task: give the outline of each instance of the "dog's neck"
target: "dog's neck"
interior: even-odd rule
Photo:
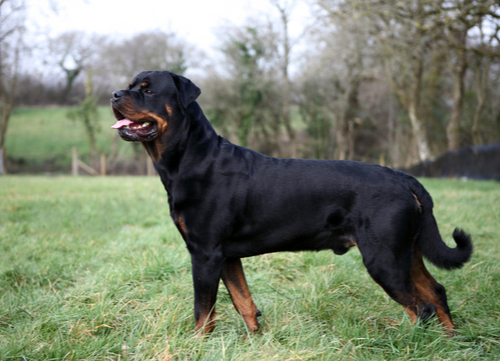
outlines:
[[[144,142],[142,143],[151,157],[155,167],[168,191],[167,183],[170,185],[177,174],[185,159],[194,164],[199,164],[200,159],[212,155],[219,142],[217,140],[218,136],[214,129],[205,116],[202,110],[196,101],[190,104],[186,110],[185,118],[178,124],[178,128],[171,132],[167,131],[164,137],[151,142]],[[175,138],[170,137],[175,133]]]

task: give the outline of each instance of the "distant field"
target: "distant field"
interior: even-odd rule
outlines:
[[[70,120],[66,117],[69,107],[22,107],[16,109],[11,117],[7,133],[6,150],[10,172],[17,173],[36,173],[69,174],[71,170],[72,148],[77,147],[79,158],[88,164],[90,156],[90,146],[82,123]],[[97,135],[97,152],[99,157],[103,153],[111,163],[107,170],[114,174],[135,174],[134,166],[145,168],[145,163],[137,165],[139,157],[141,162],[145,162],[145,153],[139,143],[134,144],[123,141],[116,135],[116,131],[110,128],[116,121],[109,106],[99,106],[100,130]],[[297,130],[305,128],[297,111],[292,111],[293,120]],[[93,165],[98,168],[98,163]]]
[[[403,308],[391,300],[368,276],[357,250],[353,249],[343,256],[336,256],[331,252],[281,253],[250,258],[243,261],[254,300],[264,316],[260,317],[262,333],[248,336],[242,318],[235,312],[226,289],[221,284],[217,305],[219,319],[215,332],[206,338],[194,336],[193,298],[189,256],[184,244],[168,216],[167,198],[158,177],[45,177],[7,176],[0,179],[0,360],[360,360],[500,360],[500,183],[490,182],[439,180],[422,180],[435,200],[435,214],[444,238],[450,243],[452,228],[459,226],[472,233],[476,248],[473,258],[463,269],[449,272],[429,267],[437,279],[447,287],[453,317],[458,327],[456,336],[448,339],[435,322],[426,329],[412,325]]]
[[[77,147],[80,158],[85,161],[89,161],[90,148],[83,125],[79,122],[69,120],[66,116],[69,108],[61,107],[47,107],[33,108],[17,108],[12,115],[9,125],[6,144],[7,155],[16,168],[25,169],[30,169],[34,171],[47,169],[66,172],[70,172],[72,148]],[[109,107],[102,105],[99,109],[101,129],[97,136],[97,143],[98,153],[109,155],[115,152],[124,156],[129,156],[133,154],[131,144],[119,140],[115,131],[109,128],[114,124],[115,119]]]

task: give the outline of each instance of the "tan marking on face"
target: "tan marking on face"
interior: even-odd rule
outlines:
[[[136,112],[133,117],[129,117],[130,120],[135,121],[139,121],[154,120],[157,122],[158,130],[158,136],[153,141],[154,147],[144,145],[148,151],[154,162],[158,162],[165,149],[165,147],[163,139],[163,135],[166,134],[166,130],[168,126],[168,122],[163,118],[157,114],[150,112],[146,111]]]
[[[157,122],[159,135],[160,136],[165,132],[168,125],[168,122],[163,118],[157,114],[147,111],[129,111],[134,108],[130,106],[120,112],[129,119],[134,122],[140,122],[149,120],[153,120]]]
[[[148,87],[149,85],[149,83],[145,82],[144,82],[140,85],[143,87]]]
[[[124,101],[120,105],[119,107],[116,107],[116,111],[117,110],[124,116],[129,119],[133,121],[130,116],[131,114],[135,114],[136,110],[135,103],[134,105],[130,97],[126,97]]]
[[[165,106],[167,114],[169,115],[167,116],[172,116],[173,111],[171,107],[167,104]]]
[[[168,125],[168,121],[157,114],[146,110],[139,110],[136,104],[132,101],[130,97],[127,98],[122,105],[117,110],[127,118],[134,122],[138,122],[150,120],[155,120],[158,125],[159,136],[165,132]],[[166,109],[169,116],[172,114],[172,110],[168,105]],[[149,85],[146,81],[141,84],[144,86],[144,84]]]
[[[134,122],[141,122],[151,120],[157,121],[158,131],[158,136],[151,142],[147,142],[143,143],[143,147],[144,146],[154,162],[158,162],[162,155],[164,151],[164,144],[161,137],[165,134],[169,122],[157,114],[147,111],[137,111],[134,103],[128,98],[125,103],[121,105],[119,110],[122,115]]]
[[[158,125],[158,130],[160,134],[160,136],[164,133],[168,125],[168,123],[165,119],[154,113],[146,111],[144,111],[137,113],[140,118],[135,120],[137,121],[141,121],[151,119],[156,121]],[[134,121],[134,118],[130,120]]]

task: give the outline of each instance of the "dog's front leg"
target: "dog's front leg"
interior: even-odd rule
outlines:
[[[203,251],[201,252],[191,252],[192,270],[194,289],[194,313],[196,325],[196,330],[204,334],[212,331],[215,327],[215,315],[216,317],[215,305],[220,277],[224,258],[220,252],[209,252]]]
[[[238,258],[229,258],[225,260],[222,271],[222,278],[226,287],[229,292],[236,310],[242,315],[247,326],[251,332],[256,332],[260,328],[256,317],[261,315],[260,311],[257,308],[254,303],[246,281],[241,260]]]

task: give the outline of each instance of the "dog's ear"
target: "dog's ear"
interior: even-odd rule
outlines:
[[[182,105],[186,108],[201,94],[201,90],[192,82],[188,79],[182,76],[172,73],[172,76],[176,86],[179,94],[179,98],[182,103]]]

